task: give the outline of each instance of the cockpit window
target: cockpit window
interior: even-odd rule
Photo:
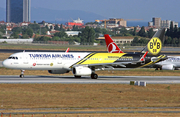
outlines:
[[[18,57],[14,57],[12,56],[7,59],[18,59]]]

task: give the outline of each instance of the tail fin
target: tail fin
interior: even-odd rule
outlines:
[[[104,35],[107,48],[109,53],[123,53],[123,51],[121,51],[121,50],[114,42],[108,34],[106,34]]]
[[[67,53],[69,52],[69,48],[66,48],[68,49],[64,52]]]
[[[160,52],[162,48],[162,44],[161,40],[163,40],[165,32],[165,28],[161,29],[159,29],[154,35],[143,50],[140,52],[144,53],[147,52],[147,51],[153,55],[156,55],[160,53],[158,52]]]
[[[140,59],[140,61],[144,61],[145,58],[148,52],[148,50]]]

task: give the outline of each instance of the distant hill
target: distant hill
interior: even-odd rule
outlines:
[[[80,10],[54,10],[43,8],[36,8],[32,7],[31,10],[31,22],[35,21],[39,22],[45,20],[43,21],[51,22],[51,21],[55,22],[55,20],[58,22],[65,22],[72,21],[72,19],[76,20],[78,17],[83,20],[85,21],[83,22],[91,22],[89,21],[94,22],[96,18],[97,19],[104,19],[106,18],[102,16],[94,13],[82,11]],[[5,22],[6,20],[6,9],[4,8],[0,8],[0,21],[4,20]]]
[[[78,18],[78,17],[86,22],[90,22],[90,21],[94,22],[96,18],[97,19],[104,19],[106,18],[102,16],[94,13],[82,11],[80,10],[54,10],[43,8],[32,8],[31,10],[32,14],[31,17],[31,21],[54,21],[56,20],[58,22],[62,22],[60,21],[65,22],[72,21],[73,18],[74,20]]]

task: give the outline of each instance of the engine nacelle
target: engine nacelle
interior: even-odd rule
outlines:
[[[172,64],[168,64],[166,65],[162,65],[162,70],[174,70],[174,66]]]
[[[49,73],[54,74],[62,74],[70,72],[69,71],[65,69],[61,69],[63,70],[48,70]]]
[[[79,67],[74,67],[72,70],[73,74],[77,76],[86,75],[91,75],[92,74],[92,70],[90,68],[83,66],[77,66]]]

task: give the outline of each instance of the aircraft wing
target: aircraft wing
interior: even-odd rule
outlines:
[[[107,63],[102,63],[94,64],[80,65],[76,65],[72,67],[83,66],[87,66],[93,69],[98,70],[98,69],[103,70],[105,68],[109,68],[113,69],[118,68],[139,68],[144,67],[155,64],[156,63],[162,60],[168,59],[167,58],[167,57],[163,55],[162,55],[158,57],[153,59],[154,60],[147,63],[142,62],[144,61],[139,61],[127,62],[123,62]]]

